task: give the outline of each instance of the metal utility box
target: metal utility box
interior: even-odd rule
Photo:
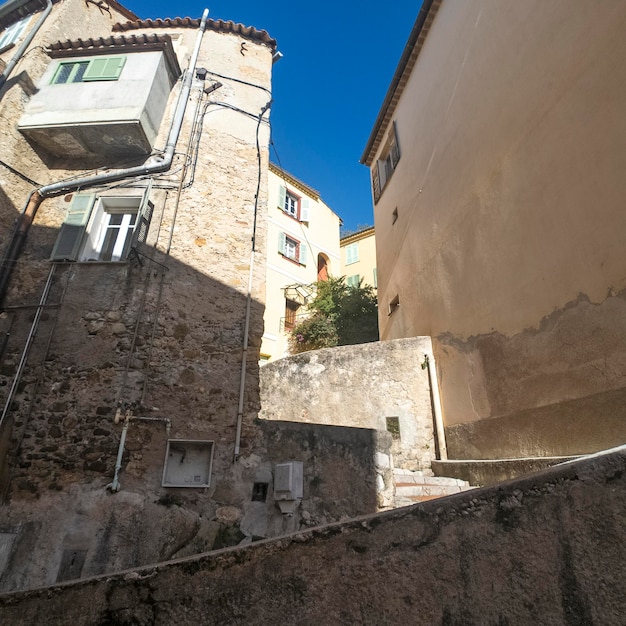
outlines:
[[[168,440],[167,445],[162,483],[163,487],[209,487],[210,483],[214,445],[214,441],[190,440]]]
[[[299,500],[303,498],[303,462],[291,461],[277,464],[276,463],[274,475],[274,498],[278,503],[283,513],[292,514]]]

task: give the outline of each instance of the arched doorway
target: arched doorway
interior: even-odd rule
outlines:
[[[320,253],[318,256],[318,261],[317,266],[318,270],[317,275],[317,281],[328,281],[328,259],[325,255]]]

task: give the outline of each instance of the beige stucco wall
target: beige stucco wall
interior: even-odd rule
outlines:
[[[339,234],[340,228],[340,218],[323,201],[319,196],[302,185],[297,185],[291,177],[283,176],[279,168],[270,169],[268,177],[268,235],[266,289],[266,307],[264,317],[264,331],[261,353],[263,360],[274,360],[288,355],[288,333],[284,329],[285,305],[285,287],[293,285],[310,285],[317,280],[318,270],[317,263],[319,254],[323,254],[327,258],[329,275],[340,276]],[[309,205],[309,222],[299,221],[287,214],[279,204],[279,190],[282,185],[301,198],[307,198]],[[299,264],[280,254],[278,250],[279,234],[284,233],[306,247],[306,264]],[[302,306],[298,311],[298,315],[306,315],[306,306]]]
[[[469,456],[554,454],[583,452],[622,441],[626,433],[622,399],[626,374],[626,314],[623,234],[626,224],[622,203],[626,188],[622,171],[626,156],[621,140],[626,89],[618,59],[626,53],[623,31],[626,9],[622,4],[532,0],[518,3],[443,0],[394,114],[402,157],[375,210],[379,280],[381,338],[386,339],[423,334],[432,334],[440,370],[446,426],[464,425],[456,437],[451,427],[454,453]],[[582,403],[593,397],[611,424],[606,426]],[[397,294],[401,304],[390,317],[386,306]],[[578,419],[573,433],[567,419]],[[398,220],[392,224],[393,209],[398,208]]]
[[[342,238],[340,242],[341,250],[341,274],[347,278],[351,276],[358,275],[363,286],[368,285],[376,289],[377,285],[377,271],[376,248],[376,242],[374,229],[372,228]],[[358,260],[349,264],[346,263],[346,246],[351,245],[356,243],[358,251]]]

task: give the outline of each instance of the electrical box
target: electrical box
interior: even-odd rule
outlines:
[[[163,487],[209,487],[211,474],[214,445],[214,441],[190,440],[168,440],[162,483]]]
[[[295,503],[303,497],[303,463],[295,461],[276,464],[274,475],[274,499],[279,502],[279,507],[281,502],[293,502],[295,507]],[[280,509],[283,510],[283,505]]]

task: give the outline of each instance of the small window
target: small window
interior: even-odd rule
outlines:
[[[279,189],[278,208],[291,217],[301,222],[309,222],[309,199],[306,197],[301,197],[295,193],[287,189],[284,185],[280,185]]]
[[[358,274],[347,277],[346,282],[347,285],[352,288],[358,288],[360,285],[360,276],[361,275]]]
[[[289,215],[297,219],[299,218],[299,198],[293,194],[287,191],[285,198],[284,211]]]
[[[391,417],[386,417],[386,429],[391,435],[393,439],[400,439],[401,437],[400,432],[400,428],[399,417],[395,416]]]
[[[268,482],[255,482],[253,486],[252,497],[252,501],[261,502],[265,502],[267,497],[268,489]]]
[[[284,325],[284,329],[289,330],[293,329],[296,323],[297,317],[297,312],[301,305],[297,302],[292,300],[286,299],[285,310]]]
[[[21,20],[11,25],[3,31],[0,37],[0,51],[14,44],[19,39],[26,27],[29,21],[31,16],[27,16]]]
[[[397,295],[389,302],[389,306],[388,315],[389,315],[393,314],[399,307],[399,296]]]
[[[359,261],[359,257],[358,242],[350,244],[345,247],[346,261],[346,265],[348,265]]]
[[[306,247],[302,245],[298,240],[281,232],[279,235],[279,246],[278,251],[285,257],[301,265],[306,265]]]
[[[153,207],[147,198],[148,190],[143,197],[102,197],[98,199],[92,194],[75,194],[61,229],[51,256],[52,260],[65,260],[117,262],[126,261],[133,246],[146,240]]]
[[[380,157],[373,165],[371,170],[371,174],[374,202],[376,204],[397,166],[401,156],[400,151],[397,133],[396,123],[394,122]]]
[[[126,56],[115,56],[113,57],[99,57],[88,60],[73,61],[60,63],[52,79],[52,84],[64,84],[97,81],[109,81],[118,80],[126,60]]]

